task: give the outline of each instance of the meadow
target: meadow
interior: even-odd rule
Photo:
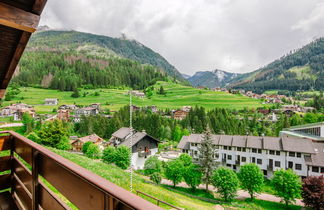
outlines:
[[[188,105],[193,106],[197,105],[205,107],[208,110],[215,108],[228,108],[233,109],[254,108],[262,106],[261,101],[259,100],[249,98],[245,96],[232,94],[223,92],[216,92],[209,90],[201,90],[191,87],[169,82],[157,82],[154,87],[153,95],[149,98],[145,97],[145,98],[132,97],[134,106],[147,106],[154,105],[158,107],[158,109],[175,109]],[[58,106],[47,106],[43,105],[45,98],[59,98],[59,105],[67,104],[88,105],[92,103],[101,103],[103,109],[107,108],[113,111],[117,111],[122,107],[129,104],[129,97],[127,94],[128,90],[116,89],[84,89],[80,90],[80,98],[71,98],[72,92],[65,92],[56,90],[37,88],[23,87],[20,94],[16,98],[11,101],[3,101],[3,107],[13,103],[20,102],[32,105],[35,107],[37,113],[45,114],[46,113],[51,113],[53,109],[57,109]],[[167,95],[159,95],[157,93],[161,85],[164,89]],[[84,97],[84,92],[87,95]]]

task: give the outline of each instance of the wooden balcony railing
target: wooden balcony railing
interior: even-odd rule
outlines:
[[[3,136],[0,136],[0,151],[10,150],[10,156],[0,157],[0,188],[0,192],[10,188],[11,197],[19,209],[35,210],[39,209],[50,210],[70,209],[58,195],[51,190],[53,187],[70,202],[79,209],[91,210],[112,209],[159,209],[161,208],[114,184],[99,176],[81,167],[26,138],[12,131],[1,132]]]

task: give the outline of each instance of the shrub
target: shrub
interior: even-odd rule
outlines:
[[[130,159],[131,155],[130,150],[129,148],[123,145],[123,146],[118,147],[116,150],[114,158],[114,163],[119,167],[123,169],[127,169],[130,165]]]
[[[90,144],[92,144],[92,142],[87,142],[83,144],[82,149],[82,151],[85,155],[87,151]]]
[[[316,210],[324,209],[324,177],[323,175],[321,176],[312,176],[308,177],[303,180],[302,189],[302,195],[304,204],[308,207],[310,207]]]
[[[290,203],[294,202],[296,198],[300,197],[301,189],[301,182],[300,178],[295,172],[290,169],[286,170],[282,169],[275,172],[272,181],[272,183],[277,195],[282,198],[282,199],[285,203],[287,207],[289,203]]]
[[[192,157],[190,155],[186,154],[181,154],[179,157],[179,159],[183,164],[184,167],[190,166],[192,163]]]
[[[103,152],[103,156],[102,158],[104,162],[109,163],[109,164],[114,163],[115,159],[115,157],[116,149],[114,147],[110,146],[109,146],[105,148]]]
[[[240,179],[242,189],[247,190],[250,195],[252,200],[253,200],[254,196],[254,194],[261,191],[263,185],[264,177],[263,179],[263,174],[259,167],[256,164],[252,163],[250,164],[246,164],[242,166],[241,167],[239,172],[238,175],[239,181]]]
[[[231,201],[236,195],[237,191],[239,187],[239,181],[234,171],[228,168],[226,168],[222,167],[214,171],[212,178],[212,182],[213,186],[217,188],[217,191],[225,201]]]
[[[189,166],[185,167],[183,173],[183,177],[187,185],[190,186],[193,191],[194,191],[199,184],[201,184],[202,180],[202,173],[199,166],[195,164],[190,164]]]
[[[175,188],[176,184],[180,183],[182,179],[183,169],[183,165],[181,161],[177,159],[173,160],[172,160],[166,163],[165,174],[166,178],[171,181],[173,182],[173,185]]]
[[[146,175],[150,175],[156,172],[159,173],[161,173],[162,169],[162,164],[160,160],[155,156],[153,156],[149,157],[145,162],[144,167],[144,174]]]
[[[100,158],[100,150],[98,146],[99,145],[97,145],[93,143],[89,144],[85,154],[86,156],[93,159],[97,159]]]
[[[157,172],[155,172],[150,175],[150,180],[157,184],[160,184],[162,179],[161,174]]]

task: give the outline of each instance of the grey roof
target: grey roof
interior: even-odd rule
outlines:
[[[311,153],[309,154],[315,153],[315,151],[311,140],[307,139],[296,138],[288,137],[282,137],[282,143],[283,151],[288,151],[306,153]]]
[[[232,146],[239,147],[246,147],[247,136],[233,136]]]
[[[183,136],[178,145],[177,148],[182,149],[190,149],[190,144],[189,146],[190,142],[189,144],[188,139],[190,137],[186,136]]]
[[[263,148],[269,150],[282,150],[282,148],[281,139],[277,137],[264,137],[263,140]]]
[[[124,127],[121,128],[112,134],[113,137],[117,137],[118,138],[123,139],[128,135],[130,134],[130,128]]]
[[[324,144],[322,143],[313,143],[314,148],[316,149],[315,154],[312,154],[311,157],[311,162],[307,162],[308,165],[310,165],[324,167]]]
[[[263,149],[262,138],[263,137],[253,136],[248,136],[247,138],[247,142],[246,147],[251,148]]]
[[[130,142],[132,141],[132,145],[131,146],[135,145],[137,143],[146,136],[147,136],[147,134],[142,132],[136,132],[136,133],[129,137],[118,145],[121,145],[130,146]],[[155,140],[154,137],[153,139]]]
[[[232,142],[233,136],[223,135],[221,135],[219,141],[219,145],[226,146],[231,146],[232,144]]]
[[[188,140],[187,141],[191,143],[199,143],[203,140],[204,136],[203,134],[192,134],[188,136]],[[218,135],[211,135],[212,140],[214,144],[219,144],[220,138],[222,136]]]

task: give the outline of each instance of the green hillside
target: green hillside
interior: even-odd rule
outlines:
[[[102,57],[113,56],[118,56],[134,60],[142,64],[149,64],[157,67],[163,70],[171,76],[175,76],[184,82],[184,79],[175,67],[171,65],[168,61],[159,54],[135,40],[129,40],[125,38],[117,38],[74,31],[43,31],[37,33],[32,36],[27,49],[40,49],[47,50],[53,48],[58,48],[67,51],[73,50],[79,52]]]
[[[286,90],[295,91],[300,90],[304,91],[311,90],[324,90],[324,38],[320,38],[301,48],[286,55],[262,68],[250,73],[243,74],[230,81],[231,85],[230,86],[234,88],[240,88],[248,90],[252,90],[255,92],[262,92],[268,90]]]
[[[144,106],[155,105],[160,109],[164,109],[168,108],[173,109],[179,108],[183,106],[196,106],[194,105],[202,106],[209,110],[216,107],[226,108],[241,109],[245,107],[253,108],[254,107],[262,106],[261,101],[243,96],[220,92],[215,92],[208,90],[201,90],[179,84],[177,84],[170,82],[163,82],[159,81],[154,87],[155,89],[151,98],[142,98],[133,97],[133,103],[138,106]],[[21,102],[34,105],[38,113],[48,113],[52,112],[53,108],[57,108],[57,106],[48,106],[42,105],[45,98],[58,98],[60,101],[60,105],[65,104],[69,104],[88,105],[91,103],[101,103],[104,108],[108,108],[111,110],[117,110],[125,105],[129,104],[129,97],[126,89],[122,90],[114,89],[100,89],[92,90],[84,89],[80,90],[81,97],[77,98],[71,98],[71,91],[61,91],[48,89],[34,88],[29,87],[25,88],[21,88],[21,93],[11,101],[4,101],[2,105],[6,106],[12,103]],[[166,96],[157,94],[157,92],[162,85],[166,92]],[[83,97],[85,91],[87,93],[86,97]],[[99,93],[99,96],[95,96],[95,92]]]

